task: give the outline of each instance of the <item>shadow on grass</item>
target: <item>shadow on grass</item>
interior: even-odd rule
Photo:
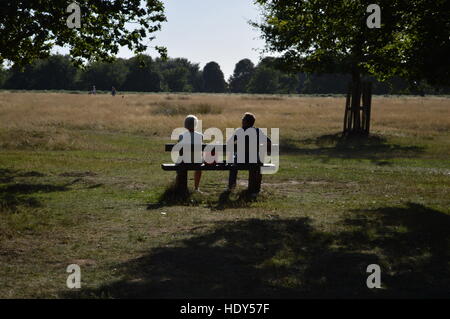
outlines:
[[[214,210],[220,210],[238,208],[243,208],[250,207],[251,203],[257,201],[258,197],[253,195],[247,190],[243,190],[235,194],[230,191],[225,191],[220,194],[217,204],[214,205],[210,205],[210,208]]]
[[[378,165],[383,166],[389,165],[389,162],[382,160],[400,157],[411,157],[424,152],[423,147],[413,146],[403,146],[395,144],[389,144],[384,137],[374,135],[366,136],[344,136],[340,133],[330,135],[325,135],[312,139],[306,139],[299,141],[295,141],[291,139],[284,140],[280,143],[282,152],[289,154],[295,154],[319,156],[323,156],[331,158],[362,159],[369,159],[373,161]],[[314,148],[302,148],[298,144],[309,145],[314,145]]]
[[[41,203],[32,195],[36,193],[46,193],[58,191],[65,191],[66,187],[40,183],[34,184],[14,182],[15,178],[22,177],[42,177],[46,175],[33,171],[25,173],[8,169],[0,169],[0,183],[5,184],[0,186],[0,209],[4,211],[16,211],[18,206],[35,207],[40,207]]]
[[[355,212],[355,218],[347,219],[344,223],[355,226],[355,231],[346,233],[342,238],[342,243],[349,248],[370,249],[375,247],[382,249],[386,264],[393,275],[385,277],[384,281],[386,285],[399,288],[410,296],[418,295],[424,297],[430,297],[434,295],[438,297],[450,297],[450,215],[438,211],[419,204],[409,203],[406,208],[389,207]]]
[[[204,205],[214,210],[221,210],[233,208],[241,208],[250,207],[251,203],[255,201],[262,196],[252,196],[247,189],[236,193],[229,191],[225,191],[220,194],[218,200],[216,200],[215,194],[209,195],[203,193],[196,197],[196,194],[189,191],[185,193],[180,193],[176,190],[174,182],[165,189],[165,190],[159,197],[156,202],[147,204],[147,210],[157,209],[170,206],[195,206]]]
[[[172,182],[157,199],[156,203],[150,203],[146,206],[148,210],[156,209],[167,206],[184,205],[191,205],[190,199],[193,194],[189,191],[181,193],[176,189],[174,181]]]
[[[16,211],[18,206],[35,207],[39,207],[43,205],[35,198],[36,194],[42,193],[63,192],[71,189],[68,187],[80,181],[80,178],[63,185],[57,185],[45,183],[33,183],[18,181],[15,179],[20,178],[38,178],[45,177],[45,175],[35,171],[23,172],[7,169],[0,169],[0,183],[4,185],[0,185],[0,210]],[[87,188],[94,188],[99,187],[99,185],[95,185]]]
[[[450,277],[449,262],[450,216],[422,205],[412,203],[404,207],[393,207],[351,212],[354,216],[342,221],[344,228],[343,232],[327,233],[316,229],[309,218],[301,218],[278,220],[250,220],[231,222],[221,222],[208,232],[198,234],[188,239],[169,243],[163,247],[152,249],[139,258],[111,266],[118,270],[121,279],[94,289],[83,289],[77,292],[63,291],[60,295],[68,297],[159,298],[311,298],[361,298],[382,297],[405,298],[449,297]],[[383,289],[368,289],[366,285],[367,276],[366,269],[369,264],[380,264],[382,271],[381,277]]]

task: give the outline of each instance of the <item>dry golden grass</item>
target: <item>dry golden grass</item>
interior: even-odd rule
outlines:
[[[90,129],[136,133],[167,138],[173,129],[182,125],[185,112],[196,113],[203,122],[203,128],[214,127],[223,128],[239,126],[242,114],[247,111],[255,113],[258,127],[279,127],[283,137],[305,137],[317,134],[341,131],[342,125],[344,97],[284,97],[229,95],[220,95],[134,94],[122,96],[71,94],[49,93],[17,93],[1,92],[0,97],[0,127],[9,135],[1,139],[10,143],[28,143],[33,146],[33,140],[42,135],[51,138],[50,147],[70,148],[71,136],[65,129]],[[450,98],[441,97],[375,97],[373,101],[372,131],[383,134],[414,136],[418,134],[425,136],[441,135],[450,130]]]

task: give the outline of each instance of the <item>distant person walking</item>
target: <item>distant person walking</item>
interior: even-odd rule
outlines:
[[[113,85],[111,92],[112,96],[115,96],[116,94],[116,90],[114,86]]]
[[[94,94],[96,94],[96,89],[95,84],[92,89],[92,94],[96,95]]]

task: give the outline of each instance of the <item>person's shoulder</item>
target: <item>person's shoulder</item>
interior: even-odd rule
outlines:
[[[202,138],[203,140],[204,136],[202,133],[196,131],[194,133],[196,137]]]
[[[180,135],[180,139],[182,139],[186,137],[189,137],[190,136],[190,132],[186,130],[186,131],[181,134]]]

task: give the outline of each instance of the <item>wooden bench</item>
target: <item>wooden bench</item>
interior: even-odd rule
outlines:
[[[161,166],[164,171],[175,171],[177,172],[175,188],[177,192],[184,193],[188,191],[187,182],[187,172],[200,170],[203,171],[216,171],[245,170],[249,171],[248,190],[251,193],[257,192],[260,188],[261,184],[261,178],[255,178],[257,174],[251,174],[252,171],[259,170],[263,167],[266,168],[275,168],[275,164],[262,164],[258,163],[254,164],[234,163],[224,163],[202,164],[190,164],[183,163],[179,164],[162,164]],[[226,144],[214,144],[216,149],[222,149],[223,154],[225,154]],[[165,152],[171,152],[175,144],[165,144]],[[203,144],[202,149],[204,150],[207,144]],[[278,145],[272,145],[273,147]]]

